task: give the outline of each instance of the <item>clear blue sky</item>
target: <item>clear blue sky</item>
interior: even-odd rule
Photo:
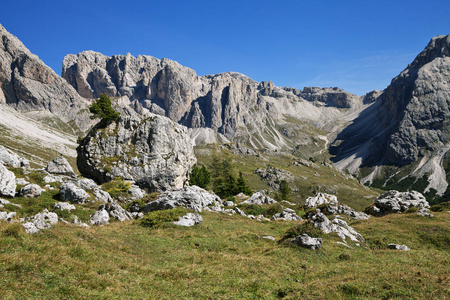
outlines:
[[[95,50],[107,55],[130,53],[134,55],[144,54],[160,58],[167,57],[193,69],[200,75],[234,71],[242,73],[257,81],[271,80],[278,86],[292,86],[300,89],[306,86],[337,86],[360,95],[375,89],[384,89],[393,77],[403,70],[426,45],[433,36],[450,34],[450,1],[440,0],[415,1],[323,0],[233,1],[146,0],[142,1],[35,1],[2,0],[0,8],[0,23],[10,32],[15,35],[34,53],[60,75],[63,57],[69,53],[76,53],[86,50]]]

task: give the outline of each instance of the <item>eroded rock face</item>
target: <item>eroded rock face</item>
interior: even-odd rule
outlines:
[[[116,55],[109,57],[97,52],[86,51],[75,55],[71,54],[66,56],[63,62],[62,76],[84,97],[89,98],[99,97],[101,92],[114,97],[127,96],[130,100],[128,105],[144,116],[147,112],[163,115],[190,128],[209,128],[229,139],[250,140],[253,147],[258,148],[263,144],[273,149],[291,144],[293,137],[287,137],[274,126],[266,124],[272,120],[284,123],[285,115],[304,120],[322,119],[318,123],[328,122],[332,118],[337,118],[341,109],[355,109],[363,103],[361,98],[336,88],[327,89],[311,88],[303,93],[299,89],[277,87],[271,82],[256,82],[243,74],[228,72],[214,75],[198,76],[195,71],[168,59],[159,59],[149,56]],[[269,127],[272,133],[267,134],[264,130]],[[283,128],[293,127],[289,125]],[[300,136],[294,138],[299,140]]]
[[[0,103],[5,103],[21,111],[27,111],[42,110],[49,111],[65,122],[74,121],[78,127],[82,130],[88,129],[92,122],[89,118],[89,113],[85,109],[87,106],[87,101],[81,97],[67,82],[56,74],[35,55],[30,52],[17,38],[8,32],[4,27],[0,25]]]
[[[136,182],[139,187],[154,191],[162,191],[175,188],[182,188],[186,182],[190,171],[196,160],[186,128],[173,122],[168,118],[152,114],[151,116],[143,120],[133,116],[122,117],[106,126],[106,128],[94,127],[77,149],[77,161],[78,169],[84,176],[95,179],[98,183],[103,183],[119,177]]]

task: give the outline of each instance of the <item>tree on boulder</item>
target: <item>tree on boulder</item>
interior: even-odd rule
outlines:
[[[92,119],[96,118],[100,118],[101,122],[105,122],[112,121],[116,119],[120,116],[120,113],[116,111],[112,108],[112,104],[111,99],[107,95],[102,93],[98,99],[95,99],[95,101],[89,108],[90,112],[93,114]]]

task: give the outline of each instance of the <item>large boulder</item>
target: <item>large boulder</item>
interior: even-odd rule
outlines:
[[[423,208],[430,208],[429,204],[424,196],[420,193],[416,191],[402,192],[391,190],[375,199],[374,202],[367,210],[370,213],[377,216],[380,216],[392,213],[400,213],[405,211],[413,207],[420,209]]]
[[[92,225],[105,225],[109,223],[110,218],[114,218],[115,220],[123,222],[124,221],[133,220],[134,218],[132,214],[124,209],[117,203],[106,203],[108,204],[103,204],[99,207],[98,211],[91,215],[90,221]]]
[[[53,174],[57,174],[69,176],[75,176],[75,174],[72,168],[67,160],[61,155],[60,155],[48,163],[47,168],[46,166],[46,171]]]
[[[0,195],[14,197],[16,192],[16,184],[15,177],[14,173],[10,171],[4,166],[0,162]]]
[[[135,181],[137,185],[150,191],[162,191],[177,188],[182,188],[188,180],[188,175],[196,160],[191,142],[186,128],[173,122],[168,118],[152,114],[151,116],[143,120],[134,116],[122,117],[104,127],[99,124],[92,129],[77,149],[77,163],[79,171],[86,177],[92,178],[101,183],[110,181],[116,177],[120,177],[128,180]]]
[[[187,186],[186,188],[170,191],[165,192],[158,196],[156,200],[149,203],[144,207],[144,212],[159,210],[172,209],[178,207],[184,207],[188,209],[191,209],[197,212],[201,212],[204,209],[208,209],[208,206],[213,206],[221,204],[221,200],[217,195],[209,193],[209,192],[197,186]]]

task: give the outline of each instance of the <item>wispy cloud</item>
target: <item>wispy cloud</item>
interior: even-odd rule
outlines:
[[[311,79],[306,79],[293,85],[298,88],[303,88],[304,86],[339,87],[356,94],[362,95],[374,89],[382,90],[387,87],[392,79],[400,73],[413,60],[417,53],[397,53],[381,52],[374,55],[358,57],[353,59],[347,59],[335,60],[334,62],[313,59],[298,63],[298,68],[308,69],[313,67],[317,70]]]

